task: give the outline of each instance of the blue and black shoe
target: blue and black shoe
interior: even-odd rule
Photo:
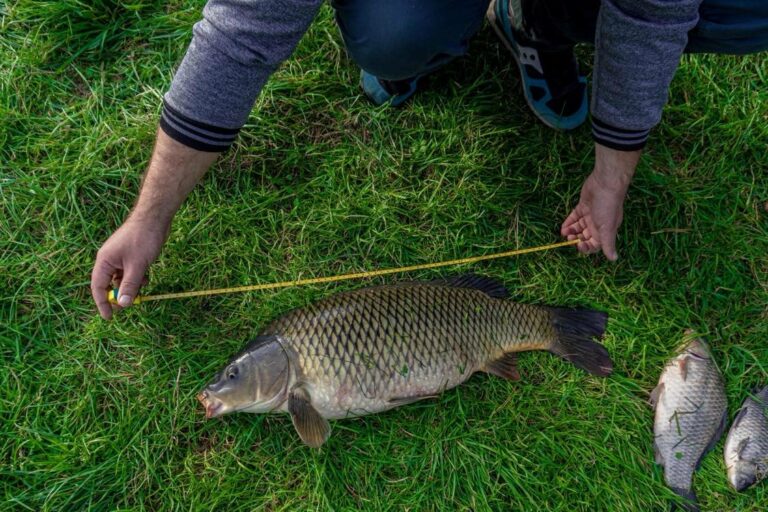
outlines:
[[[414,95],[417,90],[420,76],[405,80],[391,81],[381,79],[361,69],[361,86],[368,97],[372,102],[378,106],[387,103],[394,107],[400,106],[407,100]]]
[[[588,111],[588,104],[586,78],[580,75],[572,46],[554,45],[526,35],[521,12],[514,12],[515,4],[520,11],[521,1],[514,2],[509,0],[491,0],[487,13],[487,18],[505,45],[511,52],[519,68],[526,101],[537,117],[546,125],[555,129],[568,130],[575,129],[586,121]]]

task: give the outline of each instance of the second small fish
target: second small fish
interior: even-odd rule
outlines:
[[[737,491],[741,491],[758,482],[768,475],[768,386],[757,392],[753,396],[747,397],[736,417],[727,437],[724,452],[729,482]]]

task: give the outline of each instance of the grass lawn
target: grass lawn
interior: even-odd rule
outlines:
[[[0,510],[562,510],[647,511],[664,509],[671,495],[652,459],[652,414],[646,402],[664,364],[689,326],[709,337],[726,381],[732,416],[750,388],[768,379],[768,57],[685,57],[673,84],[663,123],[655,130],[628,197],[616,265],[566,249],[450,270],[415,273],[406,278],[426,278],[470,270],[502,279],[520,302],[596,307],[610,312],[606,344],[616,364],[613,377],[596,379],[545,353],[522,354],[519,384],[480,374],[440,397],[375,416],[335,422],[332,437],[321,451],[304,448],[287,417],[236,415],[206,422],[194,396],[220,366],[271,318],[337,291],[398,278],[148,304],[131,309],[109,323],[97,318],[87,287],[95,251],[129,212],[153,142],[162,96],[188,43],[203,0],[8,1],[0,11]],[[558,134],[537,123],[523,102],[516,69],[487,26],[473,42],[470,53],[433,77],[427,90],[401,110],[372,107],[359,93],[356,68],[346,55],[327,5],[295,54],[268,83],[236,145],[224,155],[181,209],[145,292],[161,292],[229,286],[421,263],[553,242],[593,162],[589,127]],[[727,486],[721,443],[704,461],[694,485],[704,510],[766,510],[768,483],[738,495]],[[585,69],[591,68],[591,48],[579,53]]]

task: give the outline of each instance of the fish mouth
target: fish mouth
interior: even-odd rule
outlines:
[[[734,477],[729,479],[731,484],[735,490],[740,492],[748,488],[755,483],[757,480],[756,476],[750,475],[737,475]]]
[[[689,329],[685,333],[685,337],[683,343],[678,347],[677,352],[680,353],[686,353],[702,360],[706,360],[711,358],[709,345],[702,337],[695,337],[695,332]]]
[[[697,351],[692,350],[688,350],[688,354],[693,357],[700,360],[708,360],[709,358],[708,356],[695,352]]]
[[[686,347],[685,352],[689,355],[700,360],[708,360],[711,358],[709,349],[708,345],[702,339],[697,339],[693,341]]]
[[[209,419],[217,417],[223,414],[224,403],[210,396],[207,390],[204,390],[196,395],[197,400],[202,404],[205,409],[205,415],[206,419]]]

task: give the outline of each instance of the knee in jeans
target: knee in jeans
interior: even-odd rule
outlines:
[[[377,77],[389,80],[399,80],[413,77],[424,72],[431,57],[430,38],[421,28],[401,24],[397,26],[379,26],[368,31],[363,41],[359,44],[348,44],[348,49],[351,56],[361,68]]]

